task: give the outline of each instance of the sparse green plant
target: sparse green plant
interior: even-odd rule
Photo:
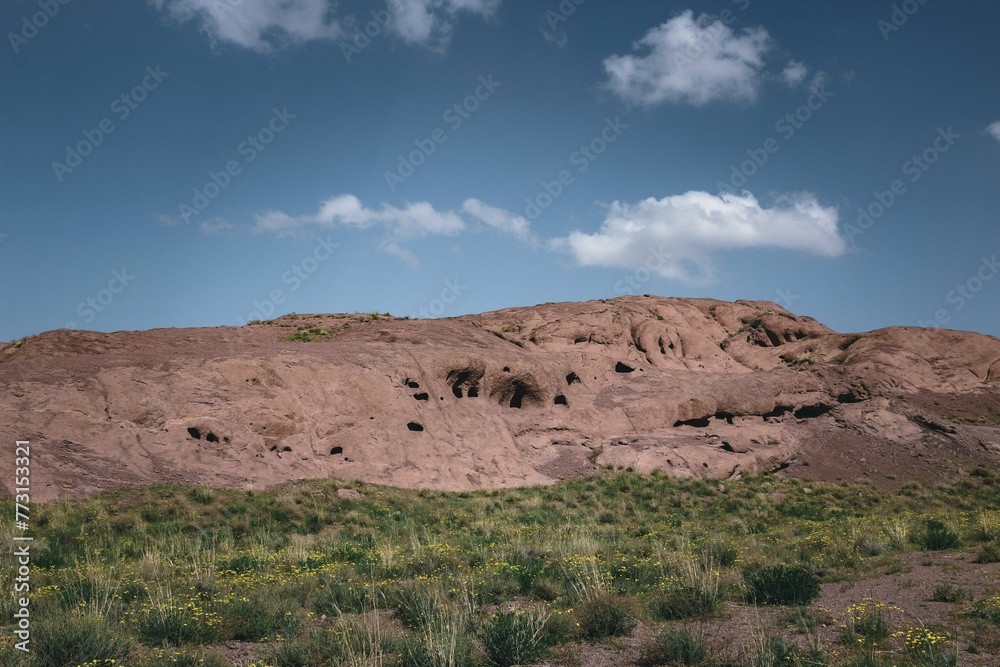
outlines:
[[[909,627],[904,631],[897,633],[903,644],[904,652],[911,664],[915,667],[955,667],[957,663],[957,652],[947,636],[934,631],[926,627]]]
[[[635,628],[637,621],[634,615],[633,604],[625,597],[607,592],[593,596],[581,602],[576,609],[577,617],[579,621],[581,634],[584,638],[592,640],[614,637],[626,636]]]
[[[783,667],[787,665],[794,665],[796,660],[796,651],[780,638],[758,628],[752,632],[750,645],[746,648],[744,664],[748,667]]]
[[[932,592],[931,600],[938,602],[954,603],[962,601],[966,596],[967,592],[962,588],[950,583],[946,583],[935,586]]]
[[[137,647],[135,640],[121,624],[93,615],[82,614],[72,611],[65,613],[48,615],[37,621],[31,640],[31,647],[35,664],[46,666],[70,666],[91,663],[102,665],[107,664],[124,663]]]
[[[717,611],[724,597],[719,574],[714,563],[709,557],[700,562],[690,558],[681,563],[679,576],[668,576],[661,583],[658,591],[654,593],[650,600],[650,614],[656,620],[672,620],[711,615]]]
[[[976,562],[982,564],[995,563],[1000,562],[1000,545],[996,542],[991,542],[982,546],[979,551],[976,558]]]
[[[317,342],[329,339],[331,332],[329,328],[322,328],[314,326],[298,331],[287,336],[286,340],[290,342]]]
[[[921,548],[925,550],[944,550],[956,548],[961,545],[961,540],[959,535],[938,518],[925,519],[923,532],[918,535],[916,539]]]
[[[803,567],[780,564],[771,566],[747,568],[744,572],[744,581],[746,586],[748,600],[762,604],[791,605],[805,605],[812,601],[820,592],[819,578],[811,571]]]
[[[550,614],[537,610],[511,610],[497,613],[485,621],[481,630],[481,649],[489,663],[497,667],[511,667],[535,662],[543,657],[548,649],[547,643],[546,624]]]
[[[813,632],[818,628],[831,625],[834,621],[831,615],[827,610],[821,609],[817,609],[806,606],[798,606],[792,608],[785,614],[781,618],[783,622],[794,627],[801,634],[809,634]]]
[[[639,667],[698,667],[707,663],[708,651],[704,638],[686,629],[668,628],[657,635],[641,647],[638,662]]]
[[[847,610],[847,618],[843,628],[842,639],[845,644],[851,646],[862,644],[874,645],[888,637],[891,631],[890,612],[899,611],[898,608],[892,607],[883,602],[874,599],[866,598],[859,603],[849,606]]]
[[[980,600],[975,603],[973,613],[980,618],[995,623],[1000,623],[1000,594],[994,596],[985,598]]]

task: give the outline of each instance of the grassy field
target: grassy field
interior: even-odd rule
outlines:
[[[900,576],[928,554],[946,554],[960,571],[1000,560],[1000,476],[986,469],[939,487],[908,484],[896,495],[860,483],[810,484],[764,476],[723,483],[605,470],[600,475],[546,487],[455,494],[404,490],[338,481],[302,481],[268,492],[171,487],[127,488],[84,501],[32,507],[31,656],[13,650],[13,568],[3,568],[1,664],[64,667],[80,665],[309,667],[340,666],[459,667],[465,665],[687,665],[761,667],[828,665],[942,667],[957,664],[1000,665],[1000,581],[980,581],[976,590],[948,582],[933,591],[949,611],[941,623],[929,624],[898,600],[867,597],[837,610],[817,605],[819,593],[872,578]],[[12,517],[12,502],[4,501],[1,511]]]

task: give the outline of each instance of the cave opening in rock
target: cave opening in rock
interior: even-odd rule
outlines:
[[[715,414],[715,418],[721,420],[725,420],[729,424],[733,424],[734,414],[723,411],[719,411]]]
[[[420,423],[414,422],[408,422],[407,427],[410,431],[419,432],[424,430],[424,427]]]
[[[215,443],[219,442],[219,438],[212,432],[208,432],[205,438],[208,442]]]
[[[762,416],[765,420],[780,417],[784,415],[792,410],[792,408],[788,406],[778,405],[772,410],[763,414]]]
[[[330,454],[333,455],[342,455],[343,453],[343,447],[339,446],[335,446],[330,450]]]
[[[474,398],[478,397],[478,389],[476,385],[471,385],[468,390],[467,395],[470,398]]]
[[[425,392],[420,392],[422,393],[417,393],[413,395],[414,398],[419,401],[425,401],[429,400],[429,394]]]
[[[794,412],[794,416],[798,419],[805,419],[816,418],[830,412],[832,406],[822,403],[810,406],[804,406]]]
[[[571,385],[575,383],[580,383],[581,381],[578,375],[575,371],[571,371],[570,373],[566,375],[566,381],[567,385]]]
[[[524,385],[520,383],[515,383],[513,393],[509,403],[509,407],[520,409],[521,407],[526,393]]]
[[[416,389],[420,388],[420,386],[417,382],[407,379],[405,383],[407,387],[412,389]]]
[[[567,400],[565,396],[561,394],[554,396],[554,404],[568,406]]]
[[[190,436],[195,439],[200,440],[202,436],[200,430],[195,427],[190,427],[186,429]]]
[[[679,420],[674,423],[674,427],[689,426],[700,428],[705,428],[710,425],[710,421],[708,417],[701,418],[697,418],[686,420]]]
[[[636,369],[620,361],[615,364],[615,371],[618,373],[631,373]]]

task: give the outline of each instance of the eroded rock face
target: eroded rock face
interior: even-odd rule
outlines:
[[[58,331],[35,336],[0,363],[4,394],[0,419],[6,439],[31,438],[34,498],[81,496],[124,484],[172,482],[260,488],[299,478],[335,476],[402,486],[458,490],[546,483],[591,471],[603,463],[686,476],[728,478],[765,469],[813,477],[904,478],[997,463],[1000,437],[1000,340],[975,334],[907,328],[843,335],[771,303],[625,297],[605,302],[551,304],[435,321],[409,321],[352,316],[292,316],[250,327],[114,333]],[[330,337],[310,343],[285,340],[300,327],[328,328]]]

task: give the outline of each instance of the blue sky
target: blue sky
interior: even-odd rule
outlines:
[[[761,0],[669,1],[545,0],[165,0],[89,3],[78,0],[17,0],[0,7],[3,94],[0,115],[0,341],[62,327],[101,330],[228,325],[290,312],[388,311],[401,316],[447,316],[543,302],[617,297],[627,293],[773,300],[843,332],[919,324],[1000,334],[1000,230],[1000,89],[995,85],[1000,45],[994,38],[1000,4],[966,1],[765,3]]]

